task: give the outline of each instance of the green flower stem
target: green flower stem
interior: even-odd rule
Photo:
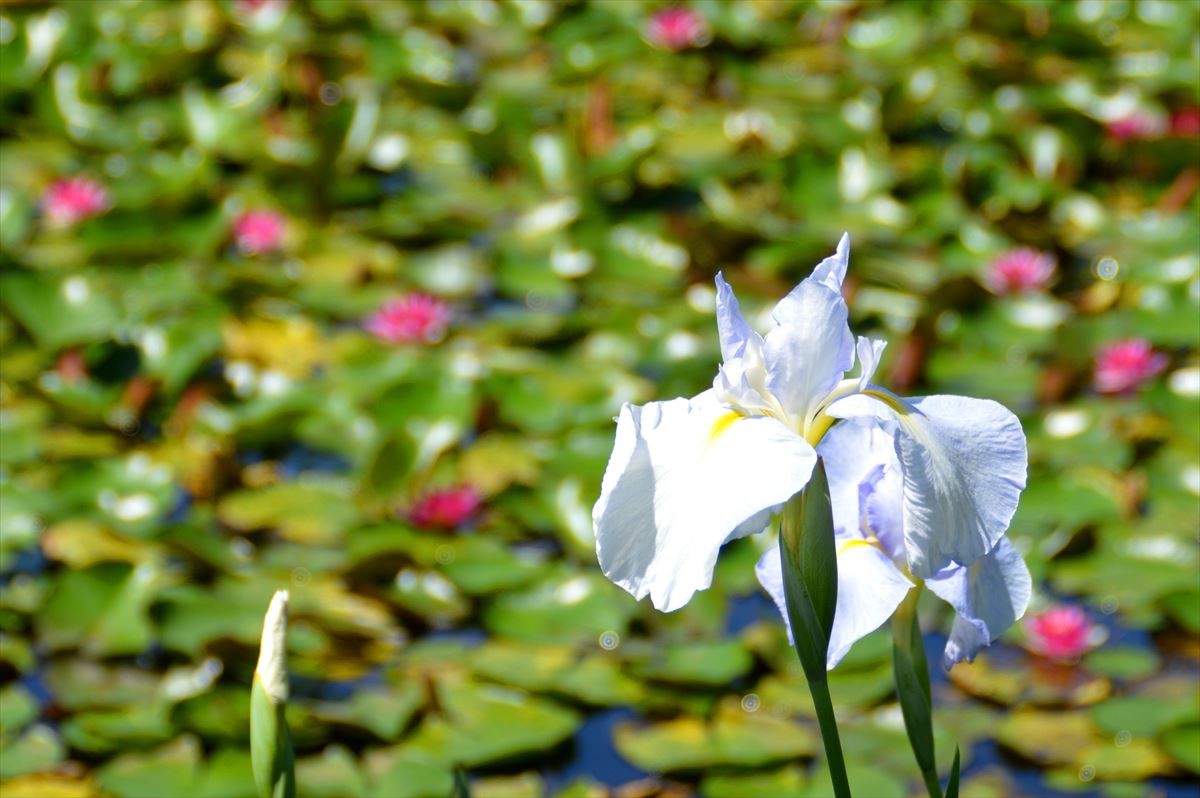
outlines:
[[[832,782],[836,798],[850,798],[851,794],[831,697],[827,680],[823,673],[820,679],[808,678],[808,685],[814,703]]]
[[[779,540],[785,598],[796,652],[806,676],[815,707],[836,798],[851,798],[850,790],[827,678],[827,658],[829,637],[836,605],[837,587],[836,553],[828,484],[822,461],[818,460],[807,488],[788,501],[782,513]]]
[[[900,604],[892,619],[893,639],[893,663],[895,683],[903,714],[906,730],[916,761],[921,772],[930,798],[943,798],[937,770],[932,727],[932,703],[929,673],[916,609],[922,589],[919,583]]]

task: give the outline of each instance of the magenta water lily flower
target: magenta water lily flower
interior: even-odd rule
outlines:
[[[453,488],[431,491],[420,499],[408,513],[409,520],[418,527],[452,529],[459,527],[476,517],[482,506],[482,498],[476,489],[470,486],[460,486]]]
[[[1073,605],[1060,605],[1032,615],[1023,622],[1024,646],[1035,654],[1059,662],[1071,662],[1079,659],[1082,655],[1099,646],[1107,639],[1108,633],[1103,626],[1093,623],[1081,607]]]
[[[425,294],[412,294],[389,302],[369,317],[363,326],[379,340],[389,343],[433,342],[443,337],[451,319],[450,308],[444,303]]]
[[[110,198],[107,189],[97,181],[84,177],[75,177],[58,180],[51,184],[43,196],[41,205],[48,221],[54,226],[63,227],[72,225],[105,212],[110,207]]]
[[[263,254],[276,251],[282,246],[286,225],[284,218],[278,213],[271,210],[257,209],[247,211],[239,215],[233,222],[232,231],[237,248],[246,255]]]
[[[871,382],[886,342],[851,335],[841,287],[848,266],[849,240],[844,236],[834,255],[826,259],[772,310],[773,327],[763,336],[749,328],[725,279],[717,276],[717,323],[723,360],[711,388],[692,398],[621,407],[612,455],[592,514],[599,562],[607,577],[639,599],[648,595],[656,608],[672,612],[709,584],[720,547],[728,541],[762,531],[784,502],[806,487],[818,455],[825,457],[838,537],[838,599],[829,664],[889,617],[915,580],[923,580],[959,612],[947,659],[970,657],[1022,614],[1028,601],[1029,577],[1022,560],[1004,537],[1026,479],[1026,444],[1020,422],[996,402],[955,396],[903,399]],[[759,564],[769,591],[779,596],[777,548]],[[858,373],[846,378],[858,358]]]
[[[1102,348],[1096,355],[1094,379],[1096,390],[1105,394],[1120,394],[1134,390],[1163,371],[1169,362],[1165,354],[1155,352],[1148,341],[1141,339],[1128,339],[1112,343]]]
[[[1031,292],[1044,289],[1055,275],[1056,263],[1053,256],[1028,247],[1024,247],[1003,252],[989,264],[984,276],[984,284],[996,294],[1007,294]]]
[[[674,51],[678,51],[692,47],[701,46],[708,42],[710,35],[708,26],[703,17],[694,10],[686,6],[676,6],[657,11],[646,22],[645,37],[649,43],[658,48]]]

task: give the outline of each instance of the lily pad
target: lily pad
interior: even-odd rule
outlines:
[[[426,718],[415,734],[408,739],[407,746],[449,766],[473,767],[484,764],[514,759],[551,748],[569,738],[581,720],[575,711],[545,699],[536,698],[522,691],[477,683],[441,680],[437,688],[438,703],[444,712]]]
[[[674,720],[640,727],[629,725],[619,726],[614,738],[618,751],[628,760],[643,770],[654,772],[700,771],[715,767],[757,767],[813,755],[817,739],[811,728],[771,714],[746,711],[738,700],[722,702],[711,720],[685,716]]]

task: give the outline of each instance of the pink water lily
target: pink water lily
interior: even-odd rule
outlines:
[[[1028,247],[1023,247],[1004,252],[990,263],[984,275],[984,283],[993,292],[999,294],[1008,294],[1038,291],[1045,288],[1053,277],[1056,269],[1056,264],[1053,256]]]
[[[432,491],[421,498],[408,514],[409,520],[417,527],[453,529],[461,526],[474,518],[482,508],[482,498],[476,489],[470,486],[457,487]]]
[[[389,302],[369,317],[363,326],[379,340],[389,343],[433,342],[441,338],[445,333],[451,319],[450,307],[439,300],[424,294],[412,294]]]
[[[701,46],[707,42],[710,34],[707,24],[702,16],[688,6],[677,6],[663,9],[653,14],[646,23],[645,37],[654,47],[674,51],[679,51],[690,47]]]
[[[1112,138],[1121,142],[1132,140],[1146,140],[1159,138],[1164,131],[1164,126],[1159,119],[1143,111],[1134,111],[1122,117],[1109,121],[1105,127]]]
[[[1142,339],[1128,339],[1112,343],[1102,348],[1096,355],[1094,379],[1096,390],[1105,394],[1120,394],[1134,390],[1164,370],[1168,362],[1167,356],[1161,353],[1154,352],[1150,343]]]
[[[74,177],[57,180],[49,186],[42,199],[42,208],[48,221],[53,225],[61,227],[68,226],[98,215],[107,210],[110,205],[110,198],[107,189],[97,181],[84,177]]]
[[[1070,662],[1102,644],[1107,638],[1107,629],[1092,622],[1081,607],[1074,605],[1061,605],[1052,607],[1026,618],[1022,625],[1024,633],[1024,645],[1034,653],[1057,662]]]
[[[248,255],[268,253],[278,250],[282,245],[286,225],[283,216],[273,210],[255,209],[241,213],[233,222],[232,230],[236,245],[241,252]]]

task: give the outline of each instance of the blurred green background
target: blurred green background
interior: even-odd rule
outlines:
[[[672,10],[652,2],[269,0],[0,3],[0,788],[5,796],[249,796],[248,694],[262,616],[274,588],[292,591],[290,715],[304,796],[447,796],[460,766],[477,796],[821,796],[829,790],[803,676],[752,568],[765,539],[737,541],[723,553],[714,587],[671,616],[637,603],[602,577],[594,559],[590,519],[620,403],[693,395],[708,385],[718,363],[712,276],[723,269],[749,314],[764,312],[850,231],[852,328],[889,339],[881,381],[906,394],[952,392],[1001,400],[1021,416],[1030,441],[1031,479],[1010,533],[1035,574],[1035,613],[1053,604],[1080,605],[1108,639],[1066,665],[1035,657],[1018,628],[969,666],[933,675],[940,761],[962,745],[966,796],[1195,796],[1200,762],[1200,200],[1200,5],[1195,2],[696,2]],[[831,678],[856,795],[921,795],[893,693],[887,628],[861,642]],[[447,329],[403,343],[363,328],[384,303],[416,293],[447,303]],[[1123,389],[1101,393],[1093,375],[1106,345],[1139,338],[1156,353]],[[994,283],[997,258],[1022,246],[1054,259],[1055,275],[1015,292]],[[924,610],[935,664],[949,619],[934,601]]]

